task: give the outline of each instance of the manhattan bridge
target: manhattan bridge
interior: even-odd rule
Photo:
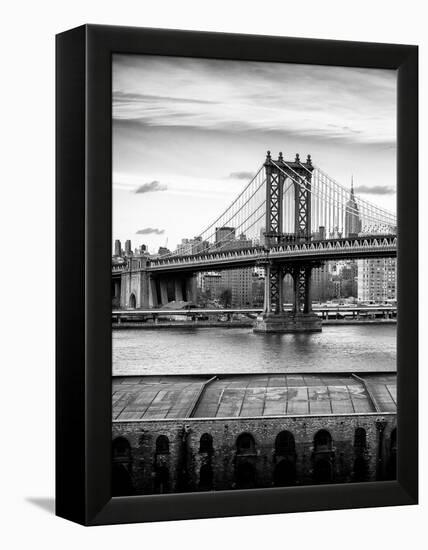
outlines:
[[[362,200],[332,178],[312,162],[310,155],[302,162],[298,154],[293,161],[285,160],[281,152],[275,160],[268,150],[265,161],[233,202],[209,225],[197,234],[198,248],[191,252],[175,251],[155,258],[148,256],[128,258],[126,264],[113,266],[113,283],[119,288],[121,308],[157,308],[167,303],[172,298],[176,300],[191,300],[195,295],[197,274],[203,272],[254,267],[263,267],[265,275],[263,312],[256,320],[254,330],[272,332],[321,331],[321,320],[312,312],[310,292],[312,270],[331,260],[382,258],[397,257],[397,224],[396,215],[366,200]],[[292,312],[283,310],[283,278],[288,274],[292,276],[294,292]],[[240,240],[235,240],[235,235],[241,235]]]

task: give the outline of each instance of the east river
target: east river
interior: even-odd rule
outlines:
[[[254,334],[250,328],[217,328],[131,329],[113,330],[113,375],[211,374],[313,372],[339,372],[396,371],[396,324],[368,325],[325,326],[321,333],[307,334]]]

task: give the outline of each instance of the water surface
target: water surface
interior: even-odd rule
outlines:
[[[210,374],[314,372],[345,372],[394,371],[396,367],[396,325],[377,325],[325,326],[321,333],[291,334],[254,334],[251,328],[219,328],[129,329],[113,330],[113,375]]]

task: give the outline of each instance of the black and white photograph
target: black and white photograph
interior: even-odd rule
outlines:
[[[112,237],[112,483],[114,496],[213,491],[396,480],[397,429],[396,354],[397,295],[396,126],[396,70],[225,60],[114,54],[112,61],[113,232]]]
[[[422,2],[326,2],[157,0],[51,2],[20,0],[3,8],[3,183],[2,187],[3,281],[2,361],[4,386],[3,535],[6,549],[115,549],[136,545],[161,550],[265,549],[283,545],[305,548],[402,550],[425,535],[428,476],[420,476],[428,432],[422,424],[428,413],[426,316],[428,268],[423,237],[428,186],[418,183],[428,142],[426,109],[428,37]]]

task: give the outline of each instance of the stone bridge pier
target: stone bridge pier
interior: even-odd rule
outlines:
[[[197,282],[196,275],[191,274],[181,275],[165,275],[157,276],[148,271],[143,268],[139,268],[134,270],[128,269],[120,274],[120,278],[114,278],[112,286],[112,301],[113,307],[119,307],[122,309],[145,309],[158,308],[167,304],[173,301],[183,301],[196,303],[196,296]]]
[[[262,314],[257,317],[254,327],[254,332],[281,332],[285,333],[296,332],[320,332],[322,328],[322,320],[312,311],[311,288],[312,269],[320,264],[299,263],[287,268],[280,265],[267,264],[265,268],[265,287],[264,310]],[[294,294],[293,311],[283,311],[283,280],[287,273],[293,277]]]

